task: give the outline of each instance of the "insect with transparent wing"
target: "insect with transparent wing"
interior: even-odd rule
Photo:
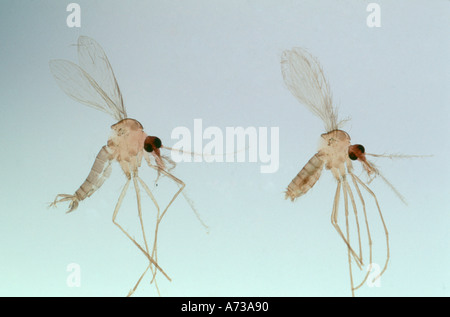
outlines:
[[[74,194],[58,194],[50,206],[54,206],[62,202],[70,202],[68,213],[73,211],[78,207],[79,202],[91,196],[104,182],[111,175],[111,164],[114,160],[119,163],[127,179],[125,184],[120,194],[112,216],[112,221],[144,254],[150,263],[128,295],[133,293],[148,270],[151,269],[158,294],[159,290],[156,281],[156,274],[158,270],[170,281],[172,280],[157,263],[157,237],[159,224],[170,206],[180,193],[184,195],[202,225],[207,229],[190,201],[184,194],[185,183],[170,173],[175,164],[169,157],[161,154],[162,149],[173,150],[169,147],[163,146],[161,140],[157,137],[147,135],[143,130],[143,126],[137,120],[128,118],[119,87],[108,59],[104,51],[97,42],[87,36],[80,36],[77,42],[79,66],[67,60],[51,60],[49,64],[51,72],[62,90],[73,99],[91,107],[109,114],[118,122],[111,126],[112,133],[106,145],[102,147],[98,154],[87,178]],[[139,176],[138,173],[143,157],[149,167],[156,170],[159,178],[161,174],[173,180],[177,184],[178,189],[162,212],[157,201],[147,185]],[[116,219],[130,182],[133,182],[137,201],[138,214],[143,238],[144,246],[140,244],[118,223]],[[157,208],[154,240],[151,252],[148,245],[142,217],[140,184]]]
[[[369,276],[370,270],[365,275],[362,282],[356,286],[354,284],[352,270],[352,258],[361,270],[363,261],[360,230],[356,203],[354,195],[349,183],[351,181],[362,205],[369,248],[369,264],[372,264],[372,242],[365,202],[361,190],[366,191],[374,200],[385,235],[386,245],[386,257],[384,265],[379,274],[375,277],[374,282],[386,271],[390,257],[388,231],[375,193],[354,173],[352,161],[358,161],[371,179],[378,176],[385,181],[404,203],[405,200],[380,172],[373,163],[368,160],[365,156],[397,158],[412,157],[423,157],[414,155],[382,155],[365,153],[364,147],[359,144],[351,145],[350,136],[340,128],[346,120],[338,121],[337,110],[333,107],[331,90],[319,62],[309,52],[301,48],[295,48],[283,52],[281,62],[282,74],[286,85],[292,94],[315,115],[323,120],[326,132],[321,135],[319,150],[307,163],[295,177],[287,187],[285,198],[292,201],[308,192],[314,185],[320,177],[323,169],[330,170],[337,182],[337,186],[331,216],[331,223],[347,246],[351,288],[352,295],[354,296],[354,291],[363,285]],[[350,241],[349,218],[349,197],[351,202],[356,223],[356,227],[358,247],[358,254]],[[338,222],[338,215],[341,192],[343,192],[345,212],[345,235]]]

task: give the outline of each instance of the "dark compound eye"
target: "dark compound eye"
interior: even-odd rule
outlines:
[[[144,143],[144,148],[147,152],[151,152],[157,149],[161,148],[162,144],[161,140],[157,137],[153,136],[147,136]]]
[[[352,152],[349,152],[349,158],[352,160],[357,160],[357,156]]]
[[[357,160],[359,156],[365,152],[365,148],[362,145],[358,144],[356,145],[352,145],[349,147],[349,151],[348,154],[350,159],[353,160]]]
[[[145,143],[144,146],[145,151],[150,152],[154,151],[153,150],[153,146],[149,143]]]
[[[153,143],[156,148],[160,148],[162,144],[161,140],[157,137],[155,137],[153,141]]]
[[[153,150],[152,142],[152,138],[149,136],[147,136],[144,143],[144,150],[148,152],[152,152]]]

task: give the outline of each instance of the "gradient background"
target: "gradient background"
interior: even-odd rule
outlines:
[[[163,296],[350,296],[346,248],[329,221],[336,183],[326,171],[312,191],[294,203],[284,200],[284,189],[317,149],[318,139],[323,130],[321,121],[297,102],[284,85],[279,67],[282,51],[297,46],[305,47],[320,60],[328,78],[342,118],[351,117],[344,129],[370,153],[434,154],[433,158],[399,159],[376,159],[376,164],[409,202],[406,207],[384,183],[377,179],[369,185],[377,194],[390,233],[391,261],[379,287],[362,287],[357,296],[450,296],[449,136],[449,1],[376,1],[381,7],[381,28],[366,27],[366,1],[77,1],[81,6],[81,28],[67,28],[66,1],[1,1],[0,7],[0,136],[1,158],[0,207],[0,296],[125,296],[147,265],[144,257],[111,222],[112,213],[125,178],[116,162],[111,177],[90,199],[83,201],[74,213],[65,215],[67,205],[46,209],[57,193],[73,193],[86,178],[98,151],[107,141],[114,120],[107,115],[73,101],[60,90],[49,71],[48,60],[58,58],[76,61],[75,44],[79,35],[87,35],[97,40],[107,53],[120,86],[130,118],[139,119],[148,134],[159,136],[167,146],[174,143],[170,138],[172,129],[180,125],[192,129],[194,118],[203,118],[203,126],[280,127],[280,169],[275,174],[259,174],[259,163],[179,163],[173,173],[187,183],[187,192],[211,230],[207,235],[184,199],[177,199],[161,224],[159,235],[159,263],[174,280],[170,283],[159,276],[158,284]],[[118,218],[139,238],[134,194],[130,189]],[[374,216],[372,236],[379,265],[384,261],[384,234],[379,229],[372,200],[367,197],[368,211]],[[161,199],[175,188],[164,179],[154,186],[155,174],[143,167],[141,175]],[[73,262],[81,266],[81,287],[68,287],[66,266]],[[157,294],[147,275],[135,295],[152,296]],[[151,234],[151,207],[146,196],[144,204]]]

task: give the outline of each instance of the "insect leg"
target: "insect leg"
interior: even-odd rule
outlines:
[[[350,198],[355,217],[355,222],[356,222],[358,238],[359,250],[359,257],[361,261],[361,264],[363,261],[362,248],[361,244],[360,229],[358,216],[357,211],[357,209],[353,194],[351,189],[346,178],[344,178],[344,182],[345,190]]]
[[[374,198],[384,230],[386,239],[386,244],[387,254],[385,263],[383,268],[380,274],[374,278],[373,282],[379,278],[385,271],[387,268],[390,256],[389,243],[389,236],[387,228],[377,199],[376,196],[370,188],[365,184],[355,175],[353,175],[354,179]]]
[[[149,250],[146,237],[143,221],[142,216],[141,199],[139,186],[137,181],[135,180],[140,177],[135,174],[133,177],[133,181],[135,189],[138,211],[139,218],[145,247],[147,254],[149,254]],[[145,274],[152,265],[152,261],[146,268],[142,275],[141,275],[139,279],[132,290],[129,292],[128,297],[132,295],[137,288]],[[152,252],[151,258],[153,258],[153,254]],[[159,291],[158,289],[158,293],[159,295]],[[157,261],[157,259],[154,260]]]
[[[355,187],[359,197],[362,204],[364,215],[365,220],[369,246],[369,264],[373,263],[372,262],[372,241],[370,233],[369,223],[368,222],[366,209],[365,202],[361,193],[358,185],[355,179],[355,175],[352,173],[350,173],[354,186]],[[360,284],[354,288],[356,290],[362,286],[366,281],[370,273],[370,270],[369,270]]]
[[[159,227],[160,222],[170,206],[174,202],[177,197],[183,190],[185,186],[184,182],[183,182],[171,174],[160,168],[151,164],[147,160],[149,166],[154,169],[158,170],[158,178],[161,173],[167,176],[176,182],[180,187],[178,191],[174,195],[162,213],[160,215],[160,210],[158,205],[157,210],[158,210],[157,215],[155,231],[154,244],[152,254],[157,259],[157,238]],[[156,200],[147,185],[140,178],[140,181],[143,186],[153,201],[156,203]],[[156,279],[156,269],[153,273],[153,268],[152,270],[153,274],[153,278],[151,282]]]
[[[163,217],[173,202],[184,188],[185,186],[184,182],[183,182],[174,176],[158,166],[154,166],[151,162],[149,158],[145,152],[144,156],[149,166],[154,169],[158,171],[158,179],[160,174],[161,173],[170,178],[174,181],[179,185],[179,189],[174,195],[162,213],[160,215],[160,209],[153,194],[145,183],[141,178],[138,178],[141,184],[144,188],[154,203],[157,209],[157,217],[156,221],[154,243],[152,253],[152,257],[157,258],[157,240],[159,225]],[[156,269],[154,272],[152,268],[153,277],[151,282],[155,281],[156,275]]]
[[[344,185],[343,186],[344,203],[345,211],[346,234],[347,241],[350,241],[349,225],[348,216],[348,199],[347,182],[344,174],[342,177]],[[355,296],[354,291],[353,277],[352,273],[351,260],[351,256],[350,247],[348,247],[348,258],[349,270],[351,289],[352,294],[353,298]]]
[[[156,221],[154,238],[154,242],[151,256],[157,261],[157,238],[160,219],[160,208],[154,196],[151,191],[143,180],[138,176],[137,177],[137,178],[146,192],[153,202],[157,210]],[[151,281],[151,284],[154,280],[159,295],[159,289],[156,282],[155,278],[157,270],[153,270],[153,269],[151,265],[146,269],[151,268],[152,273],[153,277]]]
[[[163,269],[159,267],[159,266],[156,262],[130,235],[126,230],[122,228],[118,222],[116,220],[117,215],[129,185],[131,179],[129,177],[120,195],[113,214],[112,220],[115,225],[137,246],[146,256],[149,260],[157,269],[161,271],[166,278],[170,281],[171,281],[170,277],[165,273]]]
[[[162,220],[162,218],[170,206],[180,193],[182,193],[184,197],[194,212],[197,218],[204,228],[209,232],[209,227],[204,223],[199,214],[194,206],[192,201],[186,195],[183,190],[186,186],[184,182],[179,179],[172,174],[157,166],[154,166],[151,162],[149,158],[147,153],[144,153],[144,156],[149,166],[150,167],[158,171],[158,173],[161,173],[173,180],[179,186],[179,190],[176,192],[171,200],[168,205],[163,212],[160,217]]]
[[[344,241],[349,249],[349,250],[355,259],[358,266],[361,270],[361,261],[352,248],[350,244],[345,237],[340,228],[337,220],[339,205],[340,195],[341,183],[341,179],[338,179],[338,183],[334,200],[332,213],[331,216],[331,222],[332,224],[335,228],[338,233]]]
[[[151,264],[148,266],[147,266],[146,270],[142,273],[139,279],[133,288],[128,294],[127,297],[129,297],[134,293],[141,281],[144,276],[148,270],[150,268]],[[159,289],[158,291],[158,296],[159,294]]]

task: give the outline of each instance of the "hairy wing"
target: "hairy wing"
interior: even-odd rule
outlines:
[[[338,128],[337,115],[332,103],[332,96],[330,88],[322,69],[317,59],[304,49],[300,48],[292,48],[294,49],[284,51],[282,55],[281,66],[282,74],[286,85],[292,94],[312,112],[323,120],[327,132],[334,130]]]
[[[107,96],[105,100],[109,109],[115,114],[114,117],[119,120],[126,118],[126,110],[123,104],[123,99],[118,84],[111,66],[105,53],[101,46],[94,40],[86,36],[80,36],[78,39],[78,54],[79,64],[83,70],[85,70],[96,82]]]
[[[97,83],[90,75],[77,65],[67,60],[51,60],[49,63],[50,69],[56,81],[62,90],[69,96],[75,100],[86,105],[109,114],[118,120],[121,120],[113,110],[108,106],[109,98],[107,95]]]

